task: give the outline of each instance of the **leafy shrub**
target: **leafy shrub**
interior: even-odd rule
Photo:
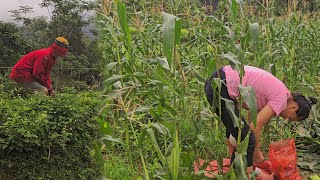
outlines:
[[[40,94],[34,94],[24,98],[20,97],[6,97],[2,93],[0,101],[0,179],[96,179],[100,174],[100,166],[90,155],[92,148],[93,142],[97,135],[97,129],[96,122],[94,118],[97,113],[96,106],[98,103],[97,97],[95,93],[81,93],[79,94],[59,94],[54,97],[47,97]]]

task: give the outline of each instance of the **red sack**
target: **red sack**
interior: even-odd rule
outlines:
[[[299,173],[299,171],[297,165],[297,158],[296,151],[295,142],[293,138],[289,138],[291,139],[286,139],[270,144],[269,155],[269,159],[271,162],[273,170],[278,180],[302,180],[302,178]]]
[[[253,167],[256,172],[258,172],[258,175],[256,176],[256,180],[274,180],[274,175],[271,162],[266,160],[266,161],[263,162],[259,164],[254,164]]]

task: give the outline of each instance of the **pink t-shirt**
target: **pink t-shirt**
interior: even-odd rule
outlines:
[[[250,86],[254,88],[256,94],[257,106],[259,112],[264,106],[268,105],[272,108],[276,115],[279,115],[287,106],[287,101],[291,96],[290,92],[283,82],[270,73],[264,70],[255,67],[249,66],[244,66],[245,74],[242,80],[242,86]],[[228,93],[231,98],[235,98],[239,96],[238,86],[240,82],[239,73],[231,68],[231,66],[224,66],[223,69],[226,75],[226,79],[228,91]]]

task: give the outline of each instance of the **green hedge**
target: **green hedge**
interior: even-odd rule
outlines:
[[[90,155],[92,151],[93,143],[98,134],[96,122],[94,118],[97,114],[96,106],[98,105],[98,99],[96,93],[64,94],[58,94],[54,97],[47,97],[40,94],[35,94],[24,98],[18,97],[6,96],[2,93],[0,100],[0,179],[85,179],[97,179],[100,175],[101,165],[96,162]]]

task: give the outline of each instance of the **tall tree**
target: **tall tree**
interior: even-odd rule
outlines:
[[[83,28],[89,25],[92,21],[90,13],[94,10],[95,6],[93,2],[82,0],[44,0],[40,5],[50,10],[52,14],[50,23],[48,27],[48,37],[65,36],[69,40],[71,47],[71,52],[76,55],[81,55],[85,47],[83,40],[82,42],[83,36]]]
[[[23,36],[16,25],[11,23],[7,23],[0,21],[0,67],[10,67],[12,66],[19,60],[20,56],[25,54],[32,49],[33,49],[34,45],[34,44]]]

